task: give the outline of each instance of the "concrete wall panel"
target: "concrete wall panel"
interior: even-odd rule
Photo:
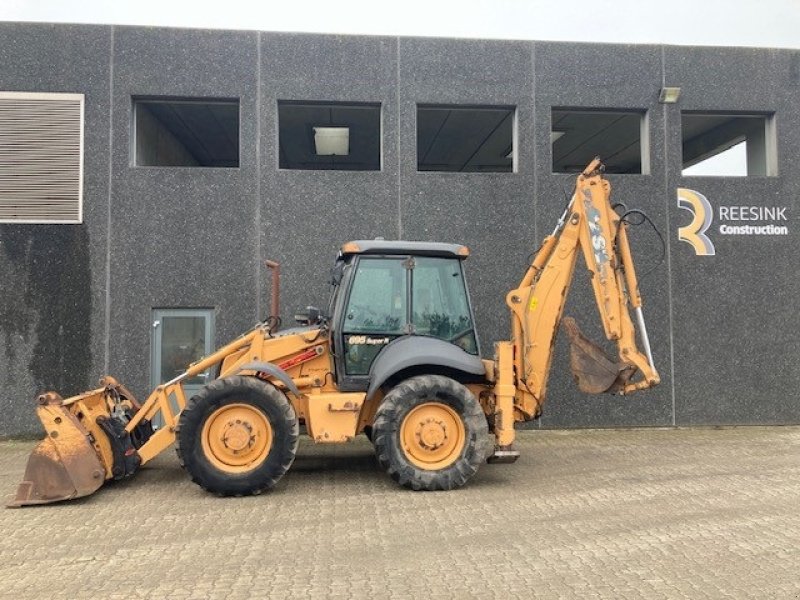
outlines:
[[[492,357],[494,342],[508,338],[510,326],[505,300],[506,293],[516,285],[527,267],[526,260],[537,244],[534,228],[534,194],[533,155],[529,152],[533,128],[532,47],[529,43],[428,39],[401,39],[400,44],[400,182],[403,237],[414,240],[441,241],[467,244],[473,252],[465,265],[483,354]],[[517,173],[417,172],[417,140],[416,121],[418,104],[456,104],[516,107]]]
[[[535,82],[536,127],[534,140],[537,178],[537,230],[546,233],[551,231],[575,185],[575,175],[553,173],[550,135],[552,107],[630,109],[645,111],[648,135],[642,139],[643,147],[649,146],[650,174],[609,175],[613,201],[646,211],[664,237],[668,236],[664,192],[664,142],[663,107],[657,101],[661,83],[661,49],[655,46],[536,43]],[[606,396],[588,397],[577,389],[569,369],[568,343],[565,335],[560,335],[557,343],[546,408],[540,424],[545,427],[630,425],[670,425],[673,420],[670,357],[668,266],[659,238],[648,224],[629,229],[638,274],[644,277],[641,284],[645,315],[656,365],[663,383],[653,390],[625,398]],[[615,347],[605,340],[583,258],[580,257],[565,313],[576,317],[587,335],[614,356]]]
[[[215,308],[216,344],[226,343],[251,326],[256,318],[257,227],[256,108],[257,79],[256,64],[258,34],[252,33],[132,28],[116,28],[114,43],[114,128],[111,235],[111,300],[112,338],[109,364],[111,372],[130,385],[133,391],[143,396],[150,390],[152,308]],[[132,97],[149,96],[240,99],[240,168],[133,167],[131,153]]]
[[[793,99],[800,86],[796,67],[800,53],[791,51],[717,48],[666,48],[666,81],[682,88],[680,104],[667,108],[669,173],[666,192],[674,240],[676,228],[687,225],[693,216],[677,206],[676,187],[687,187],[706,195],[715,216],[708,234],[716,248],[715,256],[697,256],[687,243],[675,241],[672,245],[672,303],[674,319],[675,397],[678,425],[800,422],[800,404],[795,401],[800,372],[793,350],[797,345],[797,311],[793,301],[800,293],[794,260],[800,250],[796,227],[800,184],[792,166],[800,145],[800,113]],[[681,141],[680,110],[776,112],[778,177],[681,177]],[[719,206],[786,207],[788,220],[774,223],[789,226],[788,236],[720,235],[719,225],[765,225],[760,221],[725,221],[720,219]]]
[[[310,304],[326,309],[330,292],[330,269],[341,244],[353,239],[381,237],[392,240],[398,236],[397,105],[396,67],[397,41],[391,38],[278,34],[262,34],[260,115],[261,119],[261,256],[282,263],[282,318],[288,327],[296,311]],[[279,100],[299,101],[380,103],[382,114],[382,169],[378,171],[291,170],[278,168],[278,135],[277,104]],[[261,312],[266,317],[266,303]]]
[[[85,95],[83,223],[78,225],[0,225],[0,336],[3,346],[0,356],[0,436],[38,433],[39,426],[33,410],[33,401],[37,393],[53,388],[66,394],[76,393],[94,384],[104,365],[107,217],[109,169],[109,78],[111,39],[109,27],[1,23],[0,28],[0,91],[12,91],[81,93]]]

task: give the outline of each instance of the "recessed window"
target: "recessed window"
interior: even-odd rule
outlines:
[[[84,94],[0,92],[0,223],[82,223],[83,133]]]
[[[681,113],[682,137],[682,176],[767,176],[777,175],[777,167],[773,115],[757,114],[703,113],[686,111]]]
[[[551,114],[552,170],[556,173],[579,173],[596,157],[600,156],[608,173],[637,174],[649,174],[649,154],[647,150],[646,111],[607,109],[563,108],[553,108]]]
[[[134,98],[133,124],[134,130],[133,165],[138,166],[177,167],[239,167],[239,100],[182,98],[176,99],[142,99]]]
[[[515,108],[508,107],[446,105],[417,105],[417,171],[459,172],[514,172]]]
[[[376,103],[346,103],[278,101],[279,134],[279,168],[284,169],[372,171],[381,169],[381,106]]]
[[[155,387],[171,380],[180,375],[193,363],[212,353],[214,347],[215,325],[215,309],[164,308],[152,310],[151,367],[151,386]],[[213,369],[208,369],[204,373],[182,380],[186,399],[190,398],[199,392],[203,386],[213,378],[212,373]],[[181,410],[174,395],[170,395],[168,400],[173,416]],[[153,418],[154,425],[164,426],[163,414],[160,409]]]

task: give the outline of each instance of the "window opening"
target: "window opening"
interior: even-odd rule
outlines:
[[[777,175],[776,148],[774,130],[774,116],[761,114],[705,113],[684,111],[681,115],[682,143],[682,176],[727,176],[736,177]]]
[[[441,105],[417,105],[417,171],[459,172],[495,172],[506,173],[515,171],[515,107]]]
[[[602,159],[607,172],[625,174],[649,174],[649,160],[646,111],[628,110],[576,108],[553,108],[551,114],[552,169],[554,173],[580,173],[591,160],[598,156]]]
[[[381,169],[381,109],[378,103],[345,103],[278,101],[279,138],[279,165],[280,169],[372,171]]]
[[[134,151],[133,165],[138,166],[175,167],[239,167],[239,100],[208,100],[184,98],[176,99],[134,99],[134,133],[133,137]]]

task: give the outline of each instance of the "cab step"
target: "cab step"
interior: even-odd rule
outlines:
[[[488,457],[487,462],[491,464],[508,464],[516,462],[520,455],[520,452],[511,446],[507,446],[505,447],[495,447],[494,452]]]

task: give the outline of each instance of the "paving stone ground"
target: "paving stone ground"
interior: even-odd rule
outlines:
[[[170,450],[129,481],[108,486],[89,498],[52,506],[0,510],[0,598],[120,598],[500,598],[800,598],[800,427],[749,428],[523,431],[517,441],[523,457],[514,465],[485,465],[466,487],[454,492],[418,493],[398,489],[378,468],[366,438],[346,447],[301,445],[294,467],[273,492],[257,497],[220,500],[190,482]],[[4,442],[0,444],[0,492],[11,494],[22,476],[31,442]]]

